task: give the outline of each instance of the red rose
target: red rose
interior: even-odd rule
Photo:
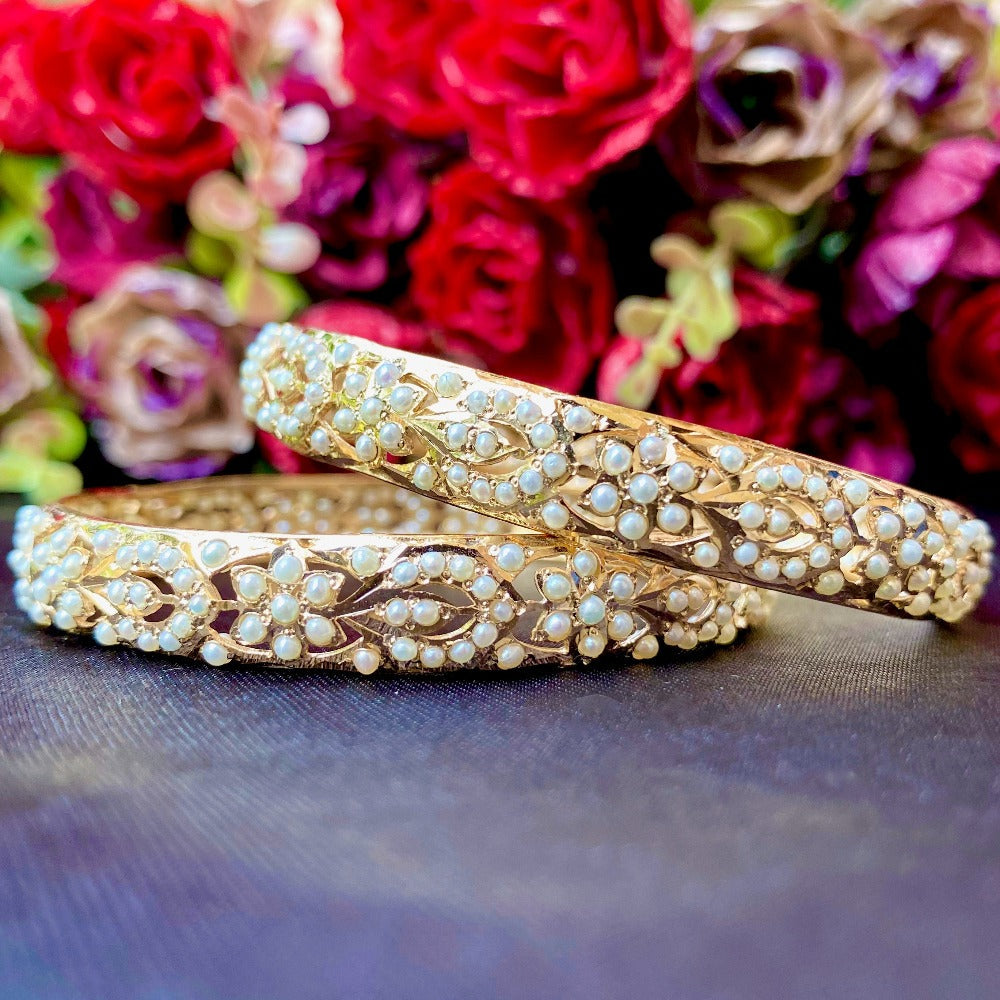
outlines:
[[[208,171],[229,165],[234,141],[226,128],[206,118],[205,103],[224,85],[236,79],[225,21],[172,0],[92,0],[48,20],[35,44],[34,70],[41,98],[51,107],[54,145],[74,158],[81,169],[99,183],[123,191],[145,204],[184,200],[193,182]]]
[[[736,271],[734,287],[740,313],[740,332],[721,346],[717,358],[709,362],[687,359],[677,368],[665,370],[655,401],[655,410],[665,415],[783,446],[792,446],[797,440],[806,403],[810,373],[819,351],[818,303],[813,295],[784,286],[772,279],[743,267]],[[598,394],[602,399],[615,400],[615,390],[624,372],[637,360],[642,349],[640,342],[620,337],[605,358],[598,376]]]
[[[46,134],[46,106],[39,98],[31,64],[35,41],[43,26],[57,16],[50,10],[37,8],[25,0],[3,0],[0,4],[0,146],[15,152],[34,154],[51,152],[51,145]]]
[[[442,137],[459,130],[461,123],[442,95],[445,87],[440,67],[439,50],[456,27],[470,18],[472,9],[463,0],[339,0],[337,8],[343,19],[343,73],[355,90],[358,103],[379,113],[398,128],[414,135],[426,138]]]
[[[963,297],[947,294],[940,296],[933,320],[934,333],[929,352],[929,369],[936,391],[944,406],[963,420],[963,426],[954,443],[955,453],[967,470],[974,473],[1000,470],[1000,284],[993,283],[974,295]]]
[[[463,348],[483,359],[493,371],[571,392],[579,389],[606,345],[611,324],[613,285],[603,243],[593,228],[588,211],[566,201],[539,203],[518,198],[469,163],[447,172],[431,194],[432,222],[411,250],[412,298],[426,320],[440,328],[450,351]]]
[[[449,97],[468,133],[472,153],[477,162],[521,195],[552,198],[580,184],[594,173],[643,145],[683,98],[692,82],[691,17],[685,0],[594,0],[588,4],[558,0],[544,5],[532,0],[479,0],[476,18],[455,35],[443,53],[442,68],[450,89]]]

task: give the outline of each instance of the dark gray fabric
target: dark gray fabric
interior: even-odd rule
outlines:
[[[0,992],[1,1000],[305,1000],[337,998],[807,998],[811,997],[996,998],[1000,989],[1000,604],[996,599],[970,624],[955,631],[784,599],[770,627],[728,651],[671,664],[475,680],[410,680],[212,670],[35,632],[14,614],[7,576],[0,583]]]

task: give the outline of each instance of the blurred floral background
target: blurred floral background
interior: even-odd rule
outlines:
[[[745,434],[972,500],[991,498],[1000,472],[1000,167],[996,11],[962,0],[872,0],[840,6],[820,0],[587,0],[93,0],[89,3],[0,0],[0,491],[45,501],[90,485],[304,464],[246,422],[236,381],[239,353],[262,322],[292,318]]]

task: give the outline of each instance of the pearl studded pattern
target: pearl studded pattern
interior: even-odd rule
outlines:
[[[445,499],[451,503],[531,529],[587,539],[687,570],[902,617],[960,620],[978,603],[989,577],[994,542],[985,524],[954,504],[819,460],[678,421],[509,382],[475,370],[332,333],[304,331],[288,324],[266,326],[249,350],[243,388],[246,414],[297,451]],[[388,360],[396,368],[398,384],[412,386],[415,404],[397,421],[404,437],[392,453],[379,446],[358,448],[358,432],[340,430],[335,416],[369,394],[381,394],[373,373]],[[318,360],[323,363],[328,402],[286,434],[280,417],[293,415]],[[312,448],[310,434],[321,428],[331,443],[328,454]],[[450,442],[447,429],[455,424],[469,430]]]
[[[631,556],[538,535],[359,476],[236,478],[85,494],[57,505],[23,508],[16,519],[14,551],[9,555],[18,606],[35,624],[91,634],[100,645],[127,645],[151,652],[198,656],[213,667],[242,662],[297,668],[432,671],[579,664],[613,649],[626,658],[644,658],[664,645],[691,648],[702,640],[725,645],[766,612],[756,590],[656,565]],[[683,608],[667,607],[667,593],[684,595]]]

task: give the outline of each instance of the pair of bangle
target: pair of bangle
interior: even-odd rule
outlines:
[[[662,643],[688,650],[702,643],[726,643],[766,614],[759,587],[904,617],[957,621],[975,606],[988,580],[993,543],[986,525],[956,505],[840,466],[682,422],[570,396],[338,334],[270,325],[249,348],[240,373],[246,416],[297,451],[367,476],[219,480],[88,494],[19,516],[12,559],[18,604],[38,624],[91,633],[100,642],[200,656],[213,665],[235,660],[293,666],[445,670],[588,661],[608,650],[641,660],[654,656]]]

